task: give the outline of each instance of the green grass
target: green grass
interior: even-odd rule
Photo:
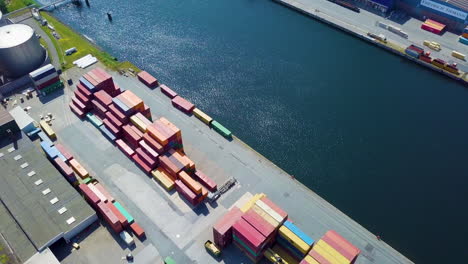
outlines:
[[[53,43],[58,53],[61,66],[63,70],[69,69],[73,67],[73,61],[74,61],[88,54],[92,54],[107,67],[112,70],[128,70],[128,68],[132,68],[137,72],[141,71],[140,69],[129,62],[120,62],[115,58],[109,54],[103,51],[67,26],[63,24],[51,15],[45,12],[41,12],[42,16],[54,27],[56,32],[60,35],[60,39],[58,40],[53,36],[51,30],[46,27],[43,27],[44,30],[52,40]],[[69,56],[64,56],[64,51],[75,46],[78,51]]]
[[[32,4],[38,4],[33,0],[5,0],[7,12],[9,13],[22,8],[28,6]]]

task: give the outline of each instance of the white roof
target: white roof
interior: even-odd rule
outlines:
[[[11,115],[15,120],[21,130],[33,123],[35,121],[19,106],[17,106],[9,112]]]
[[[34,30],[29,26],[21,24],[13,24],[0,27],[0,48],[8,48],[15,47],[25,42],[31,38],[34,34]]]

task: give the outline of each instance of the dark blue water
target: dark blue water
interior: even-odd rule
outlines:
[[[92,38],[103,48],[121,60],[129,60],[150,72],[225,125],[237,136],[301,181],[372,232],[381,235],[386,242],[417,263],[462,263],[467,251],[465,238],[468,234],[468,89],[452,81],[269,1],[241,0],[221,0],[173,1],[151,0],[129,1],[123,0],[91,1],[92,8],[65,7],[56,11],[55,15],[78,31]],[[113,23],[108,22],[104,13],[113,11]]]

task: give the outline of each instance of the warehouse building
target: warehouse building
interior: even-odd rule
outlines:
[[[9,173],[0,173],[0,233],[16,256],[20,263],[26,262],[32,257],[47,258],[54,258],[47,253],[49,246],[62,239],[68,241],[98,219],[95,212],[85,201],[81,196],[54,167],[36,145],[22,132],[16,132],[13,137],[0,137],[0,171]],[[41,263],[56,263],[55,261],[49,260]]]
[[[463,31],[463,30],[468,24],[468,0],[395,0],[394,7],[395,9],[402,10],[414,17],[422,20],[431,19],[446,25],[448,30],[458,33]]]

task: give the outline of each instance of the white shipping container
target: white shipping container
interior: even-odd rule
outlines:
[[[269,206],[262,201],[257,199],[256,204],[258,206],[270,215],[272,218],[281,223],[284,219],[275,211]]]
[[[134,240],[133,239],[126,231],[122,231],[119,235],[120,235],[121,239],[125,241],[124,242],[128,245],[126,246],[130,246],[134,244]]]
[[[382,22],[378,21],[377,24],[377,26],[382,28],[387,29],[388,27],[388,25]]]
[[[33,78],[45,72],[51,70],[49,69],[54,69],[54,66],[51,64],[47,64],[49,65],[46,65],[36,70],[29,73],[29,75],[32,79]]]

